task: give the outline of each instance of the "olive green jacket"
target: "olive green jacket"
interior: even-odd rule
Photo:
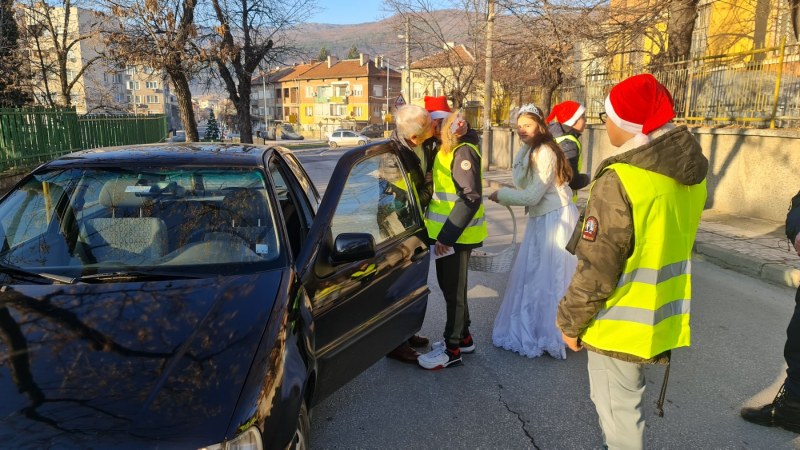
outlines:
[[[577,269],[567,290],[558,307],[557,322],[560,329],[569,337],[579,337],[588,327],[599,310],[603,308],[606,300],[616,288],[623,269],[634,248],[633,217],[630,200],[616,172],[612,169],[605,169],[612,164],[624,163],[668,176],[685,185],[699,184],[705,179],[709,164],[696,140],[684,125],[676,128],[668,125],[652,133],[655,139],[644,145],[630,149],[632,142],[623,145],[618,154],[603,161],[597,170],[586,210],[577,225],[567,249],[578,257]],[[669,352],[647,360],[632,355],[600,350],[586,345],[589,350],[629,362],[659,363],[668,360]],[[594,217],[597,221],[597,232],[593,241],[582,238],[583,217]]]

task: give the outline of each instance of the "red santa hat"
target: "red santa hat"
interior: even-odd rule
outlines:
[[[451,111],[449,107],[445,96],[439,96],[435,97],[431,96],[424,96],[425,109],[430,113],[431,119],[445,119],[450,115]]]
[[[550,114],[546,119],[546,123],[550,123],[554,118],[563,125],[572,126],[585,114],[585,107],[578,103],[573,101],[565,101],[554,106]]]
[[[627,78],[612,88],[605,101],[605,110],[610,120],[621,129],[630,133],[646,135],[670,122],[675,116],[673,102],[670,92],[650,74],[641,74]]]

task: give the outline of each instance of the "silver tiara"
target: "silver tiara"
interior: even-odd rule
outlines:
[[[539,108],[532,103],[528,103],[521,106],[517,113],[517,117],[524,113],[530,113],[535,115],[539,117],[539,118],[543,118],[542,114]]]

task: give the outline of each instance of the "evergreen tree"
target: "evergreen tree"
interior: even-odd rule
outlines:
[[[14,17],[13,0],[0,0],[0,107],[19,107],[31,101],[30,95],[21,89],[20,84],[22,77],[20,71],[22,66],[18,52],[18,27]]]
[[[328,50],[324,45],[321,49],[319,54],[317,58],[318,61],[323,61],[327,60],[328,56],[330,56],[330,52]]]
[[[207,124],[204,140],[209,141],[220,141],[220,133],[219,126],[214,114],[213,110],[211,110]]]
[[[354,44],[349,50],[347,57],[347,59],[357,59],[360,57],[360,53],[356,46]]]

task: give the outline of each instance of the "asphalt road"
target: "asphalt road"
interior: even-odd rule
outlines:
[[[491,345],[491,330],[508,275],[471,272],[469,296],[473,335],[478,347],[475,354],[465,355],[463,366],[433,372],[385,358],[315,407],[312,418],[312,447],[321,449],[464,448],[600,448],[602,442],[594,408],[589,398],[586,353],[569,353],[565,362],[546,357],[529,359]],[[786,326],[794,305],[794,291],[750,278],[695,259],[693,271],[692,347],[675,350],[663,419],[654,410],[665,370],[660,365],[647,368],[646,416],[648,448],[742,448],[779,449],[800,448],[800,437],[791,432],[752,425],[740,419],[738,412],[742,406],[770,402],[784,377],[785,366],[782,354]],[[307,150],[297,153],[313,179],[323,187],[341,151]],[[421,333],[438,340],[444,327],[444,303],[432,268],[429,276],[431,291],[427,315]],[[499,247],[510,241],[511,218],[505,210],[492,204],[487,210],[490,240]],[[523,236],[525,219],[517,219],[519,241]]]

